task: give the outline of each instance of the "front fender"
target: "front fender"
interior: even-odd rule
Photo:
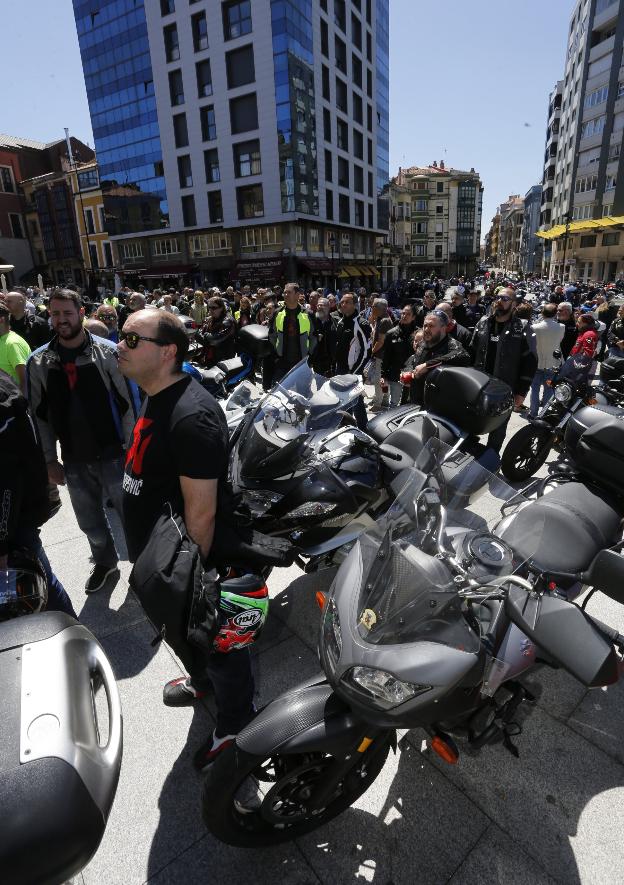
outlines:
[[[237,735],[236,744],[243,751],[260,756],[266,756],[278,751],[284,755],[308,752],[324,752],[337,755],[348,751],[362,734],[365,724],[334,692],[326,680],[315,684],[306,683],[279,697],[266,706],[251,723]]]

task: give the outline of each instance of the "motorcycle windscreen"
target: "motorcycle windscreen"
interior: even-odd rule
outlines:
[[[343,411],[362,391],[361,383],[355,376],[341,376],[337,379],[329,379],[315,373],[305,361],[297,366],[262,399],[249,423],[237,443],[241,477],[264,479],[282,477],[294,472],[306,457],[306,442],[310,434],[319,430],[329,432],[339,427],[343,418]]]
[[[475,653],[479,647],[479,635],[468,626],[464,601],[458,591],[469,585],[492,588],[492,595],[499,595],[507,577],[523,569],[527,559],[515,557],[514,551],[493,533],[503,513],[526,502],[517,491],[489,472],[473,459],[469,469],[471,487],[479,475],[483,490],[477,501],[464,508],[466,496],[448,481],[448,462],[454,457],[448,447],[436,440],[430,440],[417,461],[423,469],[405,470],[406,483],[386,515],[361,540],[363,571],[358,606],[358,632],[362,639],[372,644],[393,644],[427,639]],[[543,526],[537,520],[526,528],[523,551],[537,549]],[[460,565],[466,576],[466,581],[455,579],[457,572],[443,561],[447,555]]]

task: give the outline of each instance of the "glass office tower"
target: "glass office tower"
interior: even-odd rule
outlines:
[[[168,226],[168,209],[149,43],[143,0],[73,0],[73,4],[105,207],[107,230],[111,236],[158,229]]]
[[[377,164],[376,168],[378,229],[387,230],[389,226],[389,210],[387,190],[389,179],[389,4],[388,0],[376,0],[376,91],[377,113]]]

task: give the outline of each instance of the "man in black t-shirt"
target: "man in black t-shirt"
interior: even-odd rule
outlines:
[[[166,312],[143,310],[129,316],[122,332],[119,347],[119,365],[123,374],[137,383],[147,393],[127,452],[123,486],[127,544],[131,561],[138,557],[166,503],[170,503],[174,512],[183,516],[188,534],[199,547],[203,564],[207,564],[213,541],[219,498],[223,496],[227,480],[228,433],[224,415],[214,399],[197,381],[180,370],[188,349],[188,340],[181,320]],[[248,649],[238,649],[225,654],[195,655],[196,663],[188,677],[173,679],[164,686],[163,699],[167,706],[190,705],[213,687],[217,706],[217,721],[214,733],[195,755],[195,766],[204,770],[254,715],[253,700],[254,688]]]

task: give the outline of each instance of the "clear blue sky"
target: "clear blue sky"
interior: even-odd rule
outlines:
[[[566,36],[574,0],[390,0],[391,109],[390,130],[390,172],[395,175],[399,165],[425,165],[436,159],[458,168],[474,168],[481,174],[484,185],[484,234],[497,205],[511,193],[522,193],[541,179],[548,92],[562,75]],[[5,4],[3,19],[1,132],[47,141],[63,135],[63,126],[80,139],[93,143],[71,1],[65,0],[20,0]]]

